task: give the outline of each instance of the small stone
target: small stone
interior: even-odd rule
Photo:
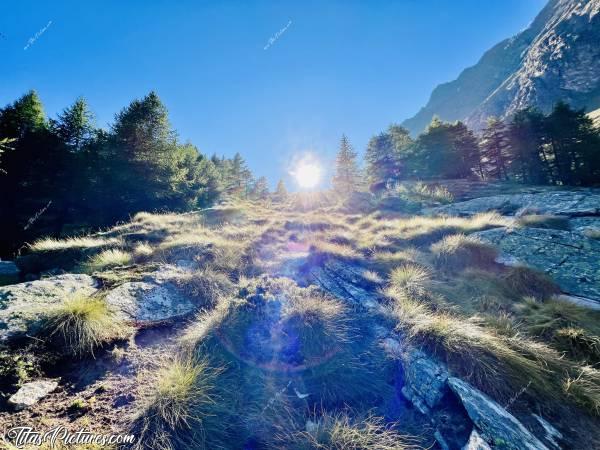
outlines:
[[[25,384],[14,394],[9,398],[8,403],[13,406],[15,410],[23,410],[35,404],[50,393],[54,391],[58,386],[58,382],[50,380],[37,380]]]
[[[491,450],[490,446],[481,436],[478,432],[474,429],[471,433],[469,440],[461,450]]]

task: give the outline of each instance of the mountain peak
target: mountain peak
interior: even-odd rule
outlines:
[[[462,120],[475,129],[481,129],[488,116],[508,117],[519,109],[533,105],[547,113],[558,100],[563,100],[576,107],[590,110],[600,107],[600,4],[600,0],[551,0],[527,28],[514,36],[498,43],[484,54],[477,64],[464,70],[456,80],[439,85],[434,89],[428,102],[416,115],[402,124],[414,134],[424,131],[434,115],[448,121]]]

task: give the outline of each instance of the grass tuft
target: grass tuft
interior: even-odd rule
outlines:
[[[132,262],[131,254],[120,249],[108,249],[90,258],[89,261],[84,265],[89,272],[101,271],[105,269],[128,265]]]
[[[502,276],[509,290],[513,291],[516,295],[532,297],[542,300],[547,299],[561,292],[557,284],[546,274],[538,270],[524,266],[508,267]]]
[[[37,334],[48,339],[53,344],[65,353],[77,356],[82,356],[86,354],[93,354],[94,350],[109,342],[126,337],[131,333],[131,329],[116,317],[102,298],[76,295],[71,298],[43,313],[43,317],[40,323],[36,324]]]
[[[278,436],[279,440],[285,443],[285,448],[297,450],[309,449],[336,450],[363,450],[367,449],[382,450],[405,450],[411,448],[421,448],[416,443],[416,439],[401,434],[394,429],[395,424],[388,424],[383,418],[370,415],[361,420],[354,419],[343,413],[326,413],[307,422],[306,430],[288,433]]]
[[[454,234],[456,235],[447,236],[440,241],[432,245],[431,249],[436,267],[448,271],[459,271],[469,267],[487,268],[494,265],[498,253],[495,247],[482,241],[475,237],[462,234]]]
[[[137,437],[136,449],[174,450],[180,448],[205,448],[206,439],[210,438],[212,433],[217,434],[216,421],[210,419],[218,408],[217,399],[215,395],[215,384],[221,370],[211,366],[207,360],[198,361],[191,358],[179,357],[164,363],[158,368],[137,407],[131,430]]]
[[[539,214],[526,214],[516,218],[514,224],[518,227],[525,228],[523,227],[549,229],[566,230],[570,229],[569,221],[568,217],[555,215]]]
[[[412,264],[405,264],[392,270],[389,277],[388,295],[393,297],[398,296],[404,296],[410,298],[420,298],[424,296],[426,292],[425,286],[431,277],[430,271],[424,267]]]

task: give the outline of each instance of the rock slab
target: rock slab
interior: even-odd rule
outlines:
[[[118,316],[127,321],[132,321],[140,325],[149,325],[187,315],[193,311],[196,306],[186,297],[182,296],[172,284],[168,283],[159,284],[145,281],[143,282],[126,282],[110,291],[106,297],[107,304],[114,308]]]
[[[511,256],[521,262],[545,272],[554,279],[565,293],[594,300],[600,303],[600,241],[590,239],[579,233],[561,230],[530,228],[511,229],[507,228],[498,228],[475,233],[474,235],[499,247],[502,253]]]
[[[9,398],[8,403],[16,410],[22,410],[30,407],[55,390],[58,386],[58,382],[50,380],[37,380],[25,384],[14,394]]]
[[[477,428],[478,434],[495,447],[517,450],[548,450],[548,447],[532,434],[512,415],[490,398],[469,384],[457,378],[451,377],[448,380],[448,387],[459,397],[469,416]]]
[[[600,190],[594,189],[583,189],[579,190],[550,191],[537,193],[511,194],[504,194],[477,198],[465,201],[428,209],[426,210],[426,214],[439,215],[468,216],[483,212],[496,211],[502,214],[511,215],[523,208],[529,208],[541,214],[563,215],[573,217],[591,216],[596,217],[600,215]]]
[[[90,276],[82,274],[65,274],[39,280],[0,287],[0,342],[24,334],[27,330],[28,321],[40,316],[48,307],[58,304],[77,293],[84,295],[90,295],[97,291],[96,281]]]

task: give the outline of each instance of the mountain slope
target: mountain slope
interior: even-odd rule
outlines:
[[[592,109],[600,106],[600,9],[600,0],[551,0],[527,29],[513,37],[501,42],[486,52],[477,64],[463,71],[456,80],[441,85],[435,88],[427,105],[414,116],[403,123],[412,133],[419,133],[428,125],[434,114],[447,121],[463,120],[476,129],[480,129],[489,115],[505,117],[520,108],[532,105],[546,111],[560,98],[577,107]]]

